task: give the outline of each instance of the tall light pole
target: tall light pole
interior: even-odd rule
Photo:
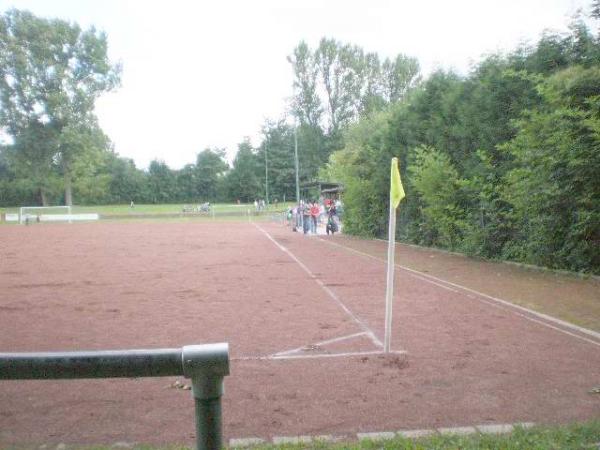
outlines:
[[[297,124],[295,121],[294,126],[294,141],[295,163],[295,167],[296,189],[297,211],[300,217],[300,225],[303,231],[304,230],[303,213],[300,209],[300,202],[299,179],[299,168],[298,153],[297,130]]]
[[[266,196],[265,197],[267,207],[269,204],[268,183],[268,158],[267,145],[265,144],[265,192]]]

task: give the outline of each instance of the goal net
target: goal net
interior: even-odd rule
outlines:
[[[19,224],[27,223],[59,221],[71,221],[71,206],[48,206],[42,207],[36,206],[38,207],[21,207],[19,211]]]

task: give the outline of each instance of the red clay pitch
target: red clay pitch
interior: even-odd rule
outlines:
[[[384,329],[385,264],[330,243],[345,244],[342,237],[309,238],[276,224],[186,222],[182,223],[109,223],[2,227],[0,246],[0,352],[180,347],[184,345],[217,342],[230,343],[232,362],[223,403],[225,438],[318,435],[518,422],[554,423],[600,417],[600,397],[588,392],[600,383],[600,338],[505,306],[448,284],[397,268],[392,347],[405,355],[362,354],[379,351]],[[53,443],[108,444],[120,441],[151,443],[193,443],[194,413],[190,391],[172,388],[175,378],[62,381],[0,381],[0,445]],[[276,354],[289,359],[271,359]]]

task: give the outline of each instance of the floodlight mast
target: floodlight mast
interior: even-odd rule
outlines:
[[[301,228],[304,229],[303,216],[303,212],[300,211],[300,203],[299,180],[299,168],[298,153],[297,130],[297,122],[295,122],[294,131],[294,141],[295,163],[295,167],[296,189],[296,195],[297,205],[296,210],[300,217]]]
[[[269,203],[268,182],[268,149],[266,143],[264,148],[265,150],[265,196],[266,204],[268,207]]]

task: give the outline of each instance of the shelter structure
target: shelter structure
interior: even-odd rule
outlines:
[[[344,189],[343,184],[324,181],[312,181],[314,182],[303,183],[300,187],[300,194],[302,199],[309,200],[319,200],[323,201],[328,200],[335,200],[340,199]]]

